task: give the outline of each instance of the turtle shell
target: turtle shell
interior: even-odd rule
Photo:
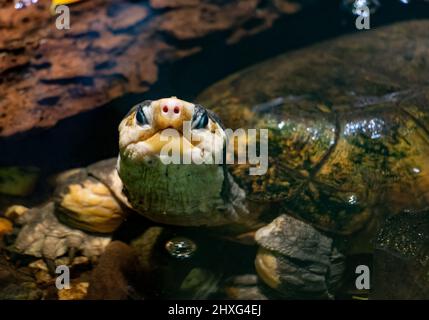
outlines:
[[[374,216],[384,217],[406,210],[418,210],[429,206],[429,80],[429,64],[424,62],[429,50],[418,45],[426,40],[429,21],[405,23],[327,42],[316,46],[280,56],[232,75],[207,89],[196,100],[218,114],[228,129],[269,129],[268,170],[264,175],[249,175],[248,169],[254,164],[230,165],[230,171],[239,185],[246,191],[250,202],[270,204],[260,219],[268,218],[285,212],[307,221],[322,229],[343,234],[350,234],[363,228]]]

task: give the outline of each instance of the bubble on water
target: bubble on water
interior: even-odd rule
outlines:
[[[37,4],[38,2],[38,0],[15,0],[15,1],[14,5],[15,9],[19,10],[29,6],[33,4]]]
[[[350,195],[348,198],[348,202],[350,205],[354,205],[358,203],[358,199],[356,195],[354,194]]]
[[[196,244],[191,240],[187,238],[183,237],[175,237],[166,242],[165,248],[172,257],[179,259],[186,259],[191,257],[195,252],[197,248]]]
[[[22,9],[24,7],[24,3],[21,1],[16,1],[15,4],[15,9],[20,10],[18,9]]]
[[[415,167],[411,169],[412,171],[412,173],[417,174],[419,174],[421,171],[419,168]]]
[[[367,7],[372,15],[374,13],[378,10],[380,6],[380,2],[377,0],[343,0],[342,4],[342,8],[347,11],[355,15],[361,15],[362,13],[362,8]]]

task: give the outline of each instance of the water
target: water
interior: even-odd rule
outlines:
[[[147,93],[126,95],[100,108],[62,121],[54,128],[0,140],[0,165],[30,165],[39,168],[42,172],[40,182],[32,199],[28,199],[31,205],[39,203],[50,195],[52,190],[44,179],[53,173],[78,166],[84,166],[105,158],[117,156],[117,125],[122,117],[132,105],[143,100],[175,95],[181,98],[192,101],[204,88],[234,72],[282,53],[304,47],[343,34],[357,32],[354,28],[354,16],[348,11],[344,11],[339,1],[320,8],[316,7],[276,22],[273,28],[260,34],[244,40],[236,45],[228,46],[223,43],[224,34],[216,34],[198,44],[205,48],[201,53],[172,64],[162,66],[158,82]],[[194,298],[225,297],[215,291],[218,287],[224,285],[230,277],[252,272],[256,246],[244,246],[192,228],[166,227],[166,235],[160,240],[154,265],[159,265],[160,283],[156,284],[151,297],[190,297]],[[429,17],[427,6],[418,0],[405,7],[400,1],[387,3],[383,1],[372,19],[372,28],[401,20]],[[128,241],[139,235],[147,227],[140,217],[133,217],[114,235],[118,239]],[[6,202],[11,203],[23,201],[19,198],[8,197]],[[350,202],[357,202],[356,196],[350,196]],[[190,47],[195,43],[183,44]],[[3,205],[0,198],[0,210]]]
[[[204,48],[202,52],[169,65],[163,65],[160,69],[159,81],[145,94],[130,94],[115,100],[101,108],[64,120],[50,130],[38,130],[27,135],[17,135],[7,139],[0,139],[0,149],[2,153],[0,165],[33,165],[40,168],[47,174],[73,167],[87,165],[101,159],[117,155],[117,125],[131,106],[146,99],[156,99],[160,97],[176,95],[191,102],[204,88],[234,72],[284,52],[295,50],[343,34],[356,32],[353,15],[343,10],[340,2],[333,2],[328,5],[311,7],[303,12],[283,18],[275,23],[273,28],[250,38],[245,39],[238,44],[230,46],[224,44],[224,34],[215,34],[198,43]],[[383,1],[381,7],[371,20],[372,28],[398,21],[429,17],[428,4],[421,1],[416,1],[406,6],[398,1]],[[195,43],[189,43],[191,48]],[[186,43],[180,45],[187,47]]]

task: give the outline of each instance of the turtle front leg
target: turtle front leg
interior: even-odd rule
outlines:
[[[299,298],[332,299],[336,289],[340,283],[345,267],[344,257],[336,248],[333,239],[306,223],[287,215],[281,215],[266,226],[259,229],[256,233],[255,238],[260,247],[256,257],[255,264],[258,275],[267,285],[279,292],[286,298]]]
[[[16,221],[16,225],[20,228],[16,239],[13,244],[12,248],[16,253],[52,260],[67,255],[71,252],[79,251],[82,255],[94,260],[95,258],[102,254],[106,246],[110,243],[111,239],[110,234],[101,235],[99,234],[91,234],[67,225],[60,222],[55,213],[55,206],[53,202],[49,202],[43,206],[32,208]]]
[[[116,186],[115,181],[111,181],[97,173],[101,170],[108,177],[115,177],[116,172],[113,158],[98,163],[87,168],[74,169],[64,173],[57,178],[57,188],[55,192],[54,200],[42,206],[31,209],[14,222],[20,229],[13,246],[14,250],[19,253],[52,260],[65,255],[77,252],[91,259],[96,258],[102,253],[111,240],[111,235],[120,225],[126,217],[126,209],[120,200],[115,195],[115,191],[109,186]]]
[[[117,198],[112,189],[96,177],[87,174],[87,169],[82,169],[76,173],[71,177],[66,179],[66,182],[59,186],[55,192],[56,213],[60,221],[69,226],[92,233],[103,234],[113,233],[122,223],[126,216],[126,209],[119,199]],[[113,184],[113,182],[107,181],[107,183]],[[113,175],[118,173],[112,172]]]

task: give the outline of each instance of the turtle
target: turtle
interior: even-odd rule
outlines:
[[[426,86],[413,86],[407,68],[402,68],[401,78],[410,79],[410,85],[406,87],[392,80],[390,69],[381,63],[383,54],[374,57],[378,73],[369,72],[359,66],[342,64],[337,62],[358,57],[367,43],[361,35],[360,50],[354,49],[354,40],[324,44],[310,50],[283,55],[235,74],[212,86],[196,98],[197,104],[174,97],[143,101],[132,107],[119,124],[119,158],[104,160],[83,169],[69,171],[59,176],[60,186],[55,193],[55,204],[48,210],[23,215],[18,222],[23,226],[14,244],[17,251],[28,254],[55,257],[66,253],[69,248],[84,250],[88,256],[100,254],[114,232],[131,213],[137,213],[156,223],[186,227],[192,226],[242,241],[254,241],[259,247],[253,263],[260,280],[283,297],[333,298],[341,282],[345,267],[345,258],[351,254],[371,252],[374,235],[386,219],[401,212],[424,212],[429,204],[429,106]],[[246,153],[255,145],[254,153],[262,155],[262,143],[265,132],[268,139],[267,166],[262,174],[249,174],[256,163],[247,161],[229,163],[226,150],[232,138],[243,138]],[[382,37],[384,46],[390,33],[381,31],[370,38]],[[238,142],[233,144],[233,156],[240,152]],[[241,132],[231,138],[228,129]],[[179,163],[174,162],[174,154],[179,155]],[[248,129],[257,131],[253,137]]]
[[[299,122],[290,116],[280,132],[270,127],[270,165],[265,175],[248,175],[249,164],[234,164],[228,169],[226,162],[209,164],[165,164],[162,159],[162,147],[168,143],[160,138],[164,130],[183,130],[182,124],[189,121],[200,140],[188,150],[210,153],[210,143],[204,143],[213,134],[223,136],[224,130],[218,116],[201,106],[172,97],[153,101],[148,100],[134,106],[121,122],[119,143],[120,153],[118,158],[101,161],[83,170],[72,170],[59,177],[65,181],[56,192],[56,210],[40,211],[42,215],[26,214],[21,218],[30,217],[18,236],[15,246],[19,251],[29,254],[44,255],[54,258],[65,253],[66,247],[81,249],[88,256],[100,254],[111,238],[95,234],[110,234],[120,225],[130,211],[137,212],[157,223],[220,229],[227,224],[227,234],[240,234],[257,229],[254,237],[260,246],[255,262],[257,272],[265,283],[287,295],[321,297],[332,296],[344,270],[344,256],[341,250],[341,244],[332,233],[346,237],[372,227],[370,216],[382,216],[383,212],[369,211],[377,201],[382,201],[387,212],[391,210],[384,197],[393,194],[395,199],[405,203],[396,174],[405,174],[411,184],[424,183],[424,177],[417,174],[413,169],[426,170],[428,165],[422,158],[429,155],[423,145],[427,140],[414,118],[407,119],[406,125],[392,127],[397,131],[393,136],[387,136],[383,144],[377,145],[374,136],[382,134],[382,129],[375,124],[361,120],[362,124],[353,130],[361,130],[362,135],[358,137],[347,129],[339,137],[334,123],[324,122],[318,118],[319,126],[311,126],[317,131],[309,131],[309,122]],[[392,188],[385,194],[368,194],[368,184],[360,184],[364,179],[370,179],[373,188]],[[379,160],[383,147],[392,150],[395,161],[389,164],[387,154]],[[406,138],[415,142],[406,146],[408,153],[401,153]],[[360,118],[353,114],[346,122],[345,127]],[[386,170],[393,164],[399,171],[389,171],[377,176],[382,170]],[[386,116],[392,126],[392,111],[378,115]],[[362,161],[373,171],[361,171]],[[307,121],[317,120],[300,115],[299,119]],[[368,144],[369,150],[358,147]],[[353,157],[354,161],[346,162],[347,157]],[[341,189],[335,182],[348,187]],[[400,183],[406,183],[405,177],[401,177]],[[220,114],[228,112],[225,107]],[[412,204],[418,205],[415,197]]]

